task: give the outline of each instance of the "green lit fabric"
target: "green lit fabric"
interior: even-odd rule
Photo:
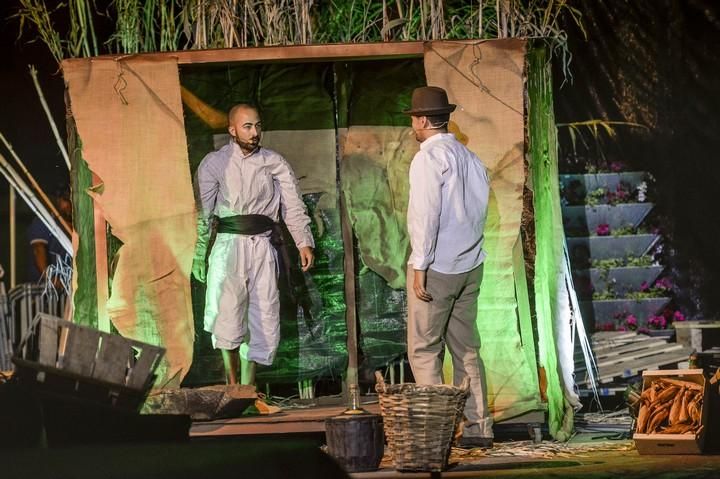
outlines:
[[[359,346],[362,358],[361,369],[372,371],[403,355],[406,350],[406,308],[405,287],[406,265],[409,249],[406,222],[408,194],[408,169],[418,145],[409,127],[411,118],[401,112],[408,107],[413,88],[425,85],[425,75],[421,58],[408,60],[357,61],[337,65],[338,122],[343,128],[340,133],[345,136],[340,164],[340,179],[355,237],[360,264],[356,265],[358,287],[356,295],[359,327]]]
[[[73,215],[73,227],[78,238],[77,249],[74,256],[75,268],[75,285],[73,299],[74,310],[73,321],[80,325],[98,328],[97,286],[95,248],[94,217],[93,202],[86,192],[92,185],[92,174],[81,154],[81,139],[75,134],[74,123],[68,128],[73,128],[71,136],[76,142],[71,159],[72,163],[71,185],[72,191]]]
[[[558,440],[567,440],[572,432],[573,411],[565,400],[559,370],[560,366],[556,350],[555,320],[557,316],[558,280],[562,274],[561,267],[563,260],[563,228],[560,203],[556,129],[554,119],[550,63],[545,48],[532,48],[528,55],[528,122],[530,166],[534,189],[534,209],[536,240],[535,272],[534,283],[538,338],[539,363],[545,370],[547,381],[548,419],[550,433]]]

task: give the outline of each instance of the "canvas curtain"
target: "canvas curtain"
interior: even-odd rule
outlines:
[[[490,203],[485,233],[485,247],[487,254],[479,301],[477,323],[482,345],[480,352],[486,368],[489,404],[497,421],[541,408],[532,330],[527,304],[518,305],[518,301],[527,301],[526,297],[516,294],[516,287],[525,287],[515,276],[521,273],[514,267],[522,268],[523,261],[515,261],[514,255],[521,254],[521,248],[515,248],[519,238],[525,176],[523,165],[524,145],[524,106],[526,41],[511,39],[488,42],[429,42],[425,50],[425,67],[428,85],[439,86],[447,91],[451,103],[459,105],[452,118],[468,146],[488,166],[491,183]]]
[[[117,254],[117,264],[112,281],[112,290],[107,309],[112,323],[123,336],[166,347],[166,356],[158,371],[156,386],[178,386],[191,365],[194,335],[189,280],[195,237],[195,210],[189,170],[177,65],[173,58],[152,61],[129,57],[117,60],[97,58],[63,62],[63,71],[85,159],[100,181],[88,192],[122,244]]]

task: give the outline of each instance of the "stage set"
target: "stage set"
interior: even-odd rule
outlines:
[[[543,42],[509,39],[235,48],[66,59],[61,63],[69,112],[74,214],[74,294],[68,323],[50,314],[38,314],[15,353],[16,375],[30,391],[37,389],[45,410],[46,443],[41,462],[59,471],[70,471],[55,446],[78,458],[87,444],[96,444],[112,477],[189,476],[244,467],[255,477],[286,477],[290,469],[305,477],[394,477],[394,469],[407,471],[404,477],[446,477],[523,476],[611,477],[621,469],[631,474],[656,474],[669,468],[674,456],[653,457],[656,453],[696,454],[702,451],[714,379],[688,364],[692,345],[671,345],[663,338],[610,331],[590,338],[584,328],[600,329],[601,313],[577,296],[571,260],[598,245],[566,241],[567,219],[589,221],[586,214],[566,209],[560,195],[574,179],[559,175],[549,53]],[[413,88],[428,85],[443,87],[457,107],[448,130],[483,160],[489,171],[491,192],[484,247],[487,254],[476,319],[496,436],[493,449],[450,449],[454,434],[448,436],[440,463],[399,466],[401,446],[411,449],[424,441],[397,418],[420,414],[409,396],[388,403],[390,396],[408,394],[402,385],[413,381],[406,357],[406,296],[408,169],[418,147],[406,114]],[[239,102],[256,103],[262,112],[263,145],[282,154],[295,171],[312,223],[317,264],[309,271],[292,270],[301,287],[281,291],[281,345],[272,366],[258,366],[256,386],[224,386],[223,361],[203,329],[205,285],[191,278],[197,217],[192,178],[203,156],[228,142],[226,111]],[[631,416],[575,415],[600,395],[626,390],[616,379],[663,367],[665,371],[646,375],[629,401],[637,416],[636,442],[630,441]],[[715,457],[682,455],[687,470],[700,473],[720,467]],[[30,451],[21,451],[11,471],[47,474]],[[671,419],[688,427],[663,436],[660,423]],[[452,383],[452,365],[446,352],[443,376]],[[344,415],[353,401],[365,414]],[[133,444],[168,440],[167,447]],[[32,412],[35,404],[16,397]],[[375,451],[366,444],[380,441]]]

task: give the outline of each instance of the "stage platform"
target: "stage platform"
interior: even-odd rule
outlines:
[[[230,436],[287,434],[325,433],[325,419],[338,415],[347,409],[345,405],[339,405],[339,400],[332,404],[286,408],[282,412],[268,415],[259,415],[209,421],[193,421],[190,431],[191,438]],[[524,439],[533,438],[540,433],[541,426],[545,421],[545,411],[533,411],[495,425],[496,434],[520,436]],[[361,403],[362,408],[373,414],[381,414],[377,399],[365,398]]]

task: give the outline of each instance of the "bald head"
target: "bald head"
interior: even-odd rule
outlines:
[[[249,111],[247,110],[253,111],[259,115],[258,109],[252,105],[247,103],[239,103],[234,106],[229,110],[228,115],[228,124],[232,124],[237,113],[243,111]]]
[[[234,106],[228,113],[228,131],[234,140],[241,149],[244,154],[248,155],[257,149],[260,143],[261,129],[261,125],[259,113],[257,109],[251,105],[242,103]]]

